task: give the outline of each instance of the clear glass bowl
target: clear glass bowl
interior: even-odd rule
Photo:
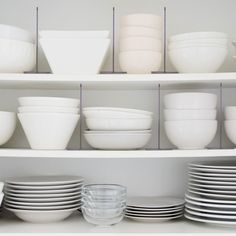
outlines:
[[[95,196],[88,194],[82,194],[82,199],[84,199],[84,201],[95,202],[106,202],[115,203],[122,202],[126,201],[126,193],[125,195],[117,196]]]
[[[84,207],[92,208],[107,209],[118,208],[122,208],[126,206],[126,202],[125,200],[117,202],[98,201],[87,201],[86,199],[82,199],[82,203]]]

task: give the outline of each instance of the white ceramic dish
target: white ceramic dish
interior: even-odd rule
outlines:
[[[204,47],[216,47],[223,48],[227,49],[227,44],[217,43],[202,43],[198,42],[200,43],[184,42],[178,43],[180,42],[176,43],[169,43],[168,45],[168,49],[169,51],[182,48],[187,48]]]
[[[226,134],[230,141],[235,145],[236,145],[236,120],[228,120],[224,121],[224,126]]]
[[[131,206],[127,206],[126,209],[126,210],[134,212],[159,212],[174,211],[180,211],[182,208],[183,210],[184,204],[181,205],[168,207],[151,208],[147,208]]]
[[[144,210],[146,211],[139,210],[138,212],[136,209],[136,211],[128,209],[126,209],[126,213],[127,215],[131,214],[136,215],[158,215],[173,214],[179,213],[184,210],[182,209],[185,207],[180,207],[182,208],[178,208],[174,210],[166,210],[154,211],[150,211]]]
[[[236,185],[232,186],[234,185],[231,186],[227,185],[217,185],[211,184],[213,185],[207,184],[208,185],[204,184],[201,184],[197,183],[189,182],[189,186],[192,186],[197,187],[203,189],[221,190],[234,190],[235,192],[236,188]]]
[[[192,171],[197,171],[209,173],[214,173],[221,174],[219,173],[228,174],[236,174],[236,170],[234,169],[225,169],[209,168],[205,168],[197,167],[189,166],[189,169]]]
[[[225,117],[225,119],[228,120],[236,120],[236,106],[228,106],[226,107],[225,108],[225,113],[224,111]]]
[[[213,178],[217,177],[218,178],[236,178],[236,172],[235,174],[231,173],[209,173],[201,172],[193,170],[191,171],[190,169],[189,173],[192,174],[200,176],[208,177]]]
[[[183,213],[183,211],[181,211],[177,212],[164,214],[143,214],[139,213],[141,214],[135,213],[137,214],[131,213],[127,213],[127,211],[125,215],[131,217],[147,217],[156,218],[171,217],[178,215],[184,214]]]
[[[202,43],[211,44],[222,44],[226,45],[228,42],[228,38],[211,38],[207,37],[205,38],[197,38],[182,40],[174,40],[174,41],[170,39],[169,42],[169,44],[174,44],[191,43],[197,43],[204,44]]]
[[[176,219],[180,218],[184,215],[182,214],[178,214],[180,215],[165,217],[156,217],[158,218],[152,217],[139,217],[129,216],[125,216],[126,218],[134,220],[139,222],[148,223],[154,223],[163,222]]]
[[[79,108],[68,107],[50,106],[22,106],[17,108],[20,113],[53,113],[67,113],[78,114],[79,112]]]
[[[194,186],[190,185],[189,186],[190,191],[191,189],[203,192],[217,194],[225,194],[235,196],[236,194],[236,190],[222,189],[210,189],[197,185]]]
[[[215,181],[230,182],[236,182],[236,178],[232,177],[233,178],[221,177],[216,177],[212,176],[214,177],[208,176],[201,176],[189,173],[189,176],[194,179],[205,180],[211,181]]]
[[[171,93],[164,96],[164,105],[166,109],[198,109],[200,110],[205,109],[215,109],[217,105],[217,97],[215,94],[205,93],[189,92],[186,92],[182,93]]]
[[[110,44],[110,39],[40,39],[40,43],[42,47],[47,59],[51,69],[53,73],[58,74],[95,74],[99,73],[105,60]]]
[[[191,167],[204,168],[221,169],[236,169],[236,162],[234,161],[206,161],[198,163],[200,162],[195,163],[190,163],[189,166]]]
[[[207,185],[209,184],[212,185],[210,184],[217,185],[228,185],[235,186],[236,184],[236,182],[234,181],[218,181],[212,180],[214,181],[210,180],[205,180],[194,178],[192,178],[192,177],[188,179],[192,182],[199,183],[203,183]]]

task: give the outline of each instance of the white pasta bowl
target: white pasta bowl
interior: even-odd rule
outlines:
[[[228,120],[236,120],[236,106],[229,106],[225,107],[225,119]]]
[[[224,125],[226,134],[230,141],[235,145],[236,145],[236,120],[226,120],[225,122],[224,120]]]
[[[174,93],[168,94],[164,96],[164,105],[166,109],[211,109],[215,109],[217,105],[217,95],[209,93],[186,92],[185,92],[183,93]]]
[[[166,121],[164,125],[167,136],[171,143],[177,147],[179,149],[193,150],[196,149],[204,149],[208,145],[211,143],[215,136],[217,131],[217,121],[213,120],[186,120],[182,121]]]
[[[79,108],[68,107],[50,106],[22,106],[17,108],[20,113],[67,113],[78,114],[79,112]]]
[[[18,73],[29,72],[33,70],[35,66],[36,62],[36,51],[35,44],[28,42],[27,42],[16,40],[2,39],[1,37],[0,42],[0,73]]]
[[[53,73],[58,74],[95,74],[99,73],[105,60],[110,44],[110,39],[75,39],[45,39],[41,38],[40,42],[49,64],[51,69]]]
[[[69,142],[79,120],[79,115],[72,114],[54,113],[19,113],[18,116],[26,136],[30,145],[32,149],[53,150],[65,150]]]

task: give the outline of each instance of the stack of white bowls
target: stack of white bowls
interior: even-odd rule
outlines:
[[[192,33],[188,33],[175,35],[170,38],[168,47],[170,60],[178,72],[183,73],[211,73],[216,72],[220,68],[224,61],[227,55],[228,50],[227,45],[228,41],[226,33],[216,32],[194,32]]]
[[[0,73],[19,73],[28,72],[33,70],[36,63],[36,48],[34,43],[32,34],[24,29],[10,25],[0,24]]]
[[[106,107],[89,107],[83,109],[83,113],[86,119],[86,123],[89,130],[84,133],[85,138],[90,145],[94,148],[99,149],[138,149],[142,148],[147,144],[151,137],[152,116],[151,112],[141,110],[120,108]]]
[[[163,32],[162,19],[160,16],[151,14],[130,14],[122,17],[121,23],[120,36],[120,50],[119,59],[121,70],[128,73],[133,74],[144,74],[153,72],[159,70],[161,65],[162,59],[162,38]]]
[[[236,106],[227,106],[225,109],[225,122],[224,120],[225,131],[230,141],[235,145],[236,145]]]
[[[204,149],[214,138],[216,134],[217,128],[217,122],[216,118],[217,114],[216,108],[217,104],[217,97],[215,94],[203,93],[196,93],[177,93],[169,94],[164,97],[164,104],[165,108],[164,113],[165,123],[164,125],[167,136],[171,143],[175,145],[179,149]]]
[[[67,146],[75,129],[80,117],[79,112],[79,108],[80,101],[77,99],[68,98],[46,97],[21,97],[18,99],[20,106],[18,109],[18,117],[20,121],[29,143],[32,149],[57,150],[61,150],[66,149]]]
[[[53,73],[58,74],[95,74],[99,73],[105,60],[110,44],[109,31],[40,31],[40,43],[45,54],[51,69]]]

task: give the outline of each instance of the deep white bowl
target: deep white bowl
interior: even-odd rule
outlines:
[[[29,72],[33,70],[35,66],[36,62],[36,49],[34,44],[27,42],[17,40],[1,39],[0,37],[0,73],[18,73]]]
[[[236,106],[229,106],[225,107],[225,119],[228,120],[236,120]]]
[[[164,96],[164,105],[166,109],[215,109],[217,105],[217,95],[208,93],[187,92],[186,92],[184,93],[174,93],[168,94]]]
[[[22,106],[17,108],[20,113],[68,113],[77,114],[79,113],[79,109],[78,108],[68,107],[50,106]]]
[[[225,122],[224,120],[224,125],[226,134],[230,141],[235,145],[236,145],[236,120],[226,120]]]
[[[185,120],[215,120],[217,115],[217,113],[216,109],[206,110],[208,109],[202,110],[198,109],[194,110],[174,109],[165,109],[164,112],[164,116],[166,121]]]
[[[54,113],[19,113],[18,116],[29,143],[32,149],[53,150],[65,150],[70,140],[76,126],[79,120],[79,115],[72,114]]]
[[[164,125],[167,136],[171,143],[180,149],[202,149],[206,148],[207,145],[211,143],[214,138],[216,134],[217,128],[217,121],[213,120],[185,120],[183,121],[166,121]]]
[[[124,52],[119,53],[119,61],[121,69],[123,72],[127,72],[129,74],[148,74],[152,72],[157,71],[160,69],[162,61],[162,53],[158,52],[150,51],[128,51]]]
[[[44,106],[59,107],[63,107],[64,110],[64,107],[72,108],[76,108],[79,106],[80,102],[80,100],[78,99],[69,98],[53,97],[19,97],[18,100],[20,106],[29,107],[35,106],[38,107]]]
[[[222,47],[216,47],[210,46],[212,47],[204,46],[198,46],[194,47],[186,47],[170,50],[169,51],[169,56],[172,63],[178,72],[183,73],[213,73],[217,71],[221,66],[225,60],[227,53],[228,52],[226,48]]]
[[[95,74],[99,73],[105,60],[110,44],[110,39],[40,39],[40,42],[49,64],[51,69],[53,73],[58,74]]]

